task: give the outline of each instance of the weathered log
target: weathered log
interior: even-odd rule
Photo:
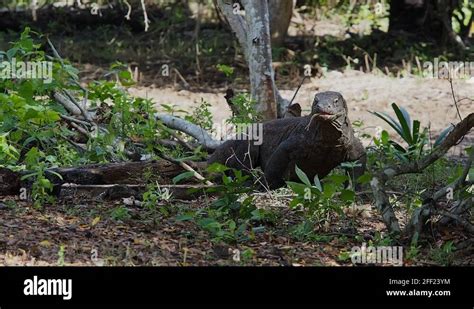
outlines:
[[[65,183],[70,183],[82,185],[132,184],[143,184],[144,181],[143,176],[145,172],[149,171],[159,183],[169,184],[172,178],[185,171],[183,168],[165,160],[157,161],[127,162],[118,163],[88,165],[78,167],[50,169],[46,172],[46,176],[56,185],[61,185]],[[22,176],[31,173],[30,171],[16,172],[4,168],[0,168],[0,195],[18,194],[22,187],[29,188],[29,180],[20,180]],[[198,162],[194,166],[198,168],[205,168],[205,163]],[[61,179],[54,173],[61,175]]]

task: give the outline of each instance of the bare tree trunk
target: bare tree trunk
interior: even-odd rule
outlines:
[[[422,34],[427,37],[434,39],[439,42],[445,47],[449,45],[455,46],[461,54],[465,51],[465,45],[461,38],[454,32],[451,21],[455,8],[460,8],[460,2],[457,0],[400,0],[398,1],[391,1],[390,8],[390,12],[389,31],[395,31],[402,30],[412,34]]]
[[[265,120],[277,118],[276,88],[274,80],[274,72],[272,66],[271,40],[270,31],[270,19],[267,1],[253,1],[242,1],[245,3],[246,19],[248,26],[247,40],[248,58],[247,60],[249,65],[251,89],[251,96],[257,103],[257,111],[262,115]]]
[[[275,84],[274,77],[274,71],[272,67],[270,26],[269,10],[267,1],[260,1],[242,0],[243,11],[240,8],[238,3],[229,2],[222,0],[217,0],[218,7],[225,17],[236,36],[242,48],[249,67],[251,90],[251,98],[256,101],[256,108],[261,114],[264,120],[274,119],[283,115],[287,108],[289,102],[281,97]]]
[[[283,45],[284,40],[286,36],[290,23],[293,12],[294,2],[293,0],[268,0],[269,7],[270,21],[270,29],[272,41],[271,41],[273,46],[279,46]]]

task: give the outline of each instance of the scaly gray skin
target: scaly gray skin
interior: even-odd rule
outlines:
[[[311,114],[303,117],[293,117],[268,121],[263,124],[263,141],[261,145],[255,145],[253,140],[230,140],[221,145],[209,158],[208,163],[218,162],[232,168],[248,171],[253,168],[261,167],[265,175],[266,180],[270,189],[275,189],[285,185],[285,180],[299,181],[295,171],[295,164],[304,171],[311,180],[317,174],[320,179],[329,174],[331,170],[344,162],[355,161],[359,160],[362,166],[354,168],[354,179],[364,173],[366,158],[365,150],[361,142],[355,136],[350,122],[347,116],[348,111],[346,102],[340,93],[328,91],[316,94],[312,106]]]
[[[283,118],[301,117],[302,110],[300,104],[298,103],[294,103],[288,107],[286,112],[285,113]]]

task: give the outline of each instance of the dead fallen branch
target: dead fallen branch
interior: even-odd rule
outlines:
[[[57,102],[63,106],[69,113],[76,116],[80,116],[82,113],[80,109],[64,95],[58,92],[54,92],[53,97],[56,101]]]
[[[191,136],[197,140],[199,144],[208,149],[215,149],[223,142],[215,140],[211,137],[209,133],[199,126],[174,116],[162,114],[155,114],[155,119],[162,121],[163,124],[172,129],[178,130]]]
[[[399,175],[414,173],[420,173],[431,164],[441,158],[453,146],[470,131],[474,124],[474,113],[471,113],[454,127],[439,146],[435,148],[432,152],[418,160],[407,163],[390,166],[375,174],[372,179],[371,184],[372,191],[374,195],[376,206],[382,216],[383,220],[390,232],[400,233],[400,227],[385,189],[385,185],[388,180]],[[430,205],[424,205],[414,213],[414,216],[404,231],[412,234],[420,229],[422,225],[431,214]]]

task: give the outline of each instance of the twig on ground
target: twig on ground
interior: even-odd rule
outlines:
[[[181,167],[186,170],[194,173],[194,177],[200,181],[204,181],[206,185],[214,185],[213,183],[207,180],[193,168],[185,162],[174,159],[165,154],[161,152],[158,152],[157,155],[163,159],[180,166]]]
[[[88,122],[65,115],[61,114],[60,117],[65,120],[69,122],[73,122],[79,124],[81,124],[86,126],[90,126],[92,125]]]
[[[189,84],[184,78],[179,71],[175,68],[173,68],[173,70],[180,79],[184,84],[185,88],[189,88]]]
[[[89,132],[79,125],[74,122],[70,122],[70,125],[74,128],[80,133],[86,137],[88,139],[92,138],[91,137],[89,133]]]

